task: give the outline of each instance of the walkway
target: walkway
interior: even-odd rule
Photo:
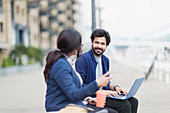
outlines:
[[[43,69],[37,69],[39,70],[34,70],[24,73],[23,72],[9,76],[4,76],[0,77],[0,109],[0,113],[45,113],[44,105],[45,89],[46,88],[42,72]],[[136,95],[140,102],[138,113],[170,113],[170,85],[166,85],[166,84],[161,82],[151,77],[148,80],[143,83],[140,89]],[[119,84],[120,86],[124,88],[128,91],[131,86],[136,78],[143,76],[143,74],[135,71],[132,69],[116,63],[113,61],[111,61],[111,69],[110,73],[113,77],[112,81]]]
[[[138,113],[170,113],[170,84],[168,85],[165,83],[161,82],[153,77],[151,75],[146,82],[145,80],[144,82],[137,93],[135,97],[137,97],[140,102],[139,107]],[[144,76],[144,74],[142,73],[137,72],[131,69],[132,68],[124,67],[123,65],[117,64],[112,61],[111,74],[112,74],[114,78],[113,79],[114,83],[117,83],[122,87],[129,91],[129,89],[137,77],[138,78]]]

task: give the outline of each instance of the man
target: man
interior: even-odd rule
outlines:
[[[96,29],[91,35],[92,47],[93,48],[89,51],[85,53],[78,59],[77,59],[75,67],[76,67],[76,71],[80,74],[83,80],[83,86],[87,85],[101,76],[105,73],[109,71],[109,59],[104,55],[103,54],[110,42],[110,36],[108,32],[103,29]],[[108,98],[107,97],[105,106],[110,108],[114,109],[120,113],[137,113],[138,104],[138,100],[135,98],[133,97],[126,100],[117,100],[112,98]],[[117,85],[113,85],[112,83],[108,83],[107,87],[100,88],[103,89],[117,91],[118,95],[119,94],[122,92],[126,94],[128,93],[123,89],[122,89]]]

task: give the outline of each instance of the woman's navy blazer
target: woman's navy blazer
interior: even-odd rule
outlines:
[[[98,90],[98,86],[96,81],[94,81],[84,87],[82,87],[79,79],[74,70],[65,57],[61,57],[63,58],[59,58],[52,67],[49,78],[47,82],[46,98],[45,105],[46,111],[57,111],[61,109],[67,105],[71,103],[79,105],[84,105],[82,102],[85,97],[92,95]]]

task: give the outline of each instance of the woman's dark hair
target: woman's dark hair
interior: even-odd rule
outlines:
[[[64,57],[64,53],[66,55],[76,49],[78,49],[78,53],[77,57],[79,57],[81,53],[79,52],[81,52],[81,48],[82,38],[79,32],[75,30],[69,29],[65,29],[67,30],[63,30],[59,35],[57,41],[57,49],[53,51],[49,52],[46,58],[46,63],[44,71],[44,75],[45,81],[46,83],[50,74],[50,71],[53,65],[60,57]]]
[[[96,29],[97,30],[93,31],[93,34],[92,32],[90,39],[91,37],[92,44],[93,42],[95,37],[105,37],[106,39],[106,41],[107,47],[111,41],[110,35],[106,30],[102,29]]]

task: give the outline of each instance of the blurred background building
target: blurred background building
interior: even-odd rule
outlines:
[[[11,51],[14,47],[16,45],[23,44],[27,47],[30,46],[34,47],[41,48],[45,51],[48,51],[56,48],[56,43],[57,37],[59,32],[66,28],[71,28],[80,29],[80,25],[78,24],[80,20],[80,4],[78,0],[0,0],[0,65],[1,67],[3,58],[8,57]]]

